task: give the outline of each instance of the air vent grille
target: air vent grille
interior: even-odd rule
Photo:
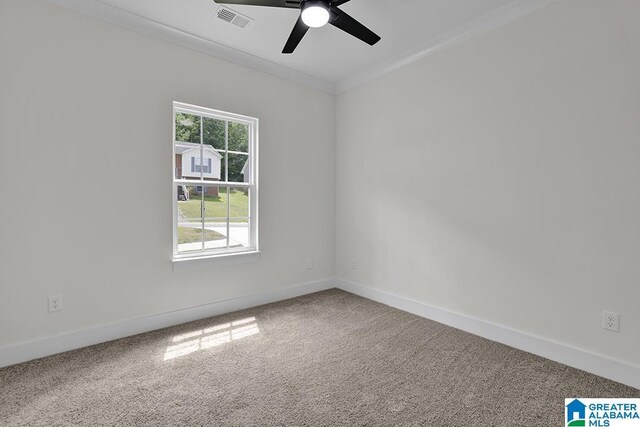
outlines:
[[[228,9],[222,7],[218,10],[217,14],[218,18],[223,20],[227,22],[232,22],[233,20],[237,15],[232,11]]]
[[[245,15],[239,13],[222,5],[217,11],[216,15],[219,19],[237,26],[241,28],[245,28],[253,19]]]

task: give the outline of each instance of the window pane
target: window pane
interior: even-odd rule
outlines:
[[[178,252],[182,253],[202,250],[203,228],[203,224],[201,212],[202,192],[202,187],[188,186],[177,186],[177,218],[178,226],[177,230],[178,244]]]
[[[229,247],[234,248],[249,247],[250,234],[249,233],[250,220],[249,215],[249,189],[241,188],[229,188],[230,215],[229,226]]]
[[[199,116],[183,113],[176,113],[175,121],[176,120],[175,125],[176,129],[175,142],[183,142],[200,144],[200,124],[201,118]]]
[[[174,170],[175,179],[181,179],[183,176],[183,159],[181,151],[176,143],[175,152],[175,172]]]
[[[234,188],[230,188],[229,191],[230,215],[231,219],[235,221],[238,218],[242,218],[241,222],[247,222],[246,218],[250,217],[249,212],[249,189]]]
[[[229,246],[232,248],[249,247],[249,227],[250,223],[248,218],[231,218],[229,226]]]
[[[228,125],[229,138],[228,145],[228,150],[241,152],[248,153],[249,142],[249,138],[248,125],[233,122],[229,122]]]
[[[206,219],[205,224],[204,238],[205,240],[204,244],[206,250],[215,249],[223,249],[227,248],[227,225],[226,218],[216,218],[212,219]]]
[[[219,180],[222,181],[226,181],[227,179],[226,175],[227,167],[226,165],[227,161],[227,156],[228,156],[226,152],[221,152],[222,157],[220,160],[220,169]]]
[[[203,120],[203,143],[215,149],[225,151],[225,121],[216,119],[209,118],[205,117]]]
[[[223,249],[227,247],[227,215],[228,209],[226,195],[226,188],[222,188],[217,186],[204,186],[204,193],[205,218],[204,235],[205,249]]]
[[[175,155],[175,175],[176,179],[200,179],[201,175],[200,169],[201,167],[201,145],[199,144],[187,142],[176,142],[174,147]]]
[[[198,168],[202,170],[202,178],[206,181],[217,181],[221,180],[224,169],[224,155],[204,144],[203,148],[202,159],[198,158],[196,161]]]
[[[204,245],[205,249],[223,249],[227,247],[227,201],[222,190],[227,190],[217,186],[205,185],[203,189],[204,195]]]
[[[204,216],[207,220],[215,218],[222,218],[226,219],[228,215],[226,191],[226,187],[210,186],[204,186]]]
[[[249,156],[244,154],[240,154],[228,153],[228,182],[249,182],[250,177]]]

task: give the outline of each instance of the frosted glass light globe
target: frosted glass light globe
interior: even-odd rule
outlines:
[[[330,16],[327,8],[317,5],[313,5],[307,7],[302,10],[301,16],[304,23],[309,27],[314,28],[318,28],[323,26],[327,24]]]

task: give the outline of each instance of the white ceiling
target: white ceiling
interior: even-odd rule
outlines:
[[[284,56],[281,51],[297,18],[299,11],[292,9],[231,5],[226,6],[255,20],[243,29],[216,18],[216,11],[221,6],[209,0],[48,0],[54,3],[84,12],[126,27],[138,27],[166,39],[180,37],[182,44],[194,43],[203,51],[203,44],[210,43],[209,53],[282,76],[305,82],[329,91],[341,91],[374,77],[443,46],[502,24],[550,3],[555,0],[352,0],[340,7],[382,37],[381,41],[372,47],[330,25],[309,31],[293,54]]]

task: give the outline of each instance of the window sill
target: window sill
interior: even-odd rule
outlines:
[[[250,251],[248,252],[231,253],[214,255],[209,255],[185,258],[176,258],[172,260],[173,268],[174,272],[188,271],[205,269],[211,267],[246,264],[251,263],[255,263],[260,261],[260,251]]]

